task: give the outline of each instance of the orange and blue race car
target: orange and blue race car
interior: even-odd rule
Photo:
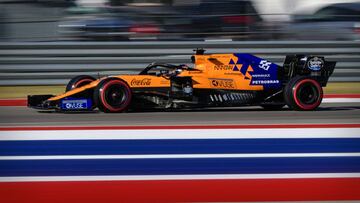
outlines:
[[[138,74],[109,76],[96,79],[90,76],[82,75],[75,77],[67,84],[65,93],[56,96],[52,95],[28,95],[28,106],[32,108],[63,111],[87,111],[97,109],[104,112],[112,112],[139,111],[147,109],[168,109],[191,108],[251,106],[261,106],[266,109],[276,110],[282,108],[286,105],[295,110],[314,110],[320,105],[323,97],[323,89],[334,70],[336,62],[326,61],[323,56],[303,55],[290,55],[286,56],[283,67],[269,61],[250,54],[239,53],[221,54],[204,54],[204,49],[197,49],[195,54],[191,58],[193,68],[186,65],[177,65],[158,63],[152,63]]]

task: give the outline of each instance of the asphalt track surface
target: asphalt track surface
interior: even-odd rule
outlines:
[[[259,107],[225,108],[204,109],[175,111],[169,112],[160,111],[120,113],[112,114],[99,112],[67,113],[49,112],[45,111],[41,112],[25,107],[0,107],[0,126],[123,126],[166,125],[170,126],[177,125],[223,125],[260,124],[329,124],[356,123],[360,123],[360,103],[327,103],[321,105],[318,110],[306,112],[294,111],[285,108],[279,111],[267,111]]]

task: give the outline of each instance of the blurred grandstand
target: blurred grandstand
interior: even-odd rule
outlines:
[[[110,41],[151,40],[270,40],[294,39],[315,40],[360,40],[360,1],[348,0],[227,0],[220,1],[211,0],[0,0],[0,41],[61,41],[65,40]]]

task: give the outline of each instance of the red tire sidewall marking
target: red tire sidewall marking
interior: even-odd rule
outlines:
[[[320,87],[319,83],[312,79],[304,79],[297,83],[293,89],[293,97],[296,104],[300,107],[305,110],[310,110],[314,108],[320,104],[321,102],[323,93],[322,90],[321,85]],[[297,93],[300,86],[304,84],[305,83],[312,83],[317,89],[317,90],[319,93],[317,100],[314,104],[306,105],[308,104],[303,104],[297,97]]]
[[[86,79],[88,78],[77,81],[72,87],[75,88],[81,87],[79,86],[81,83],[88,82],[90,83],[94,80],[91,79]]]
[[[113,80],[108,82],[104,85],[105,86],[101,88],[102,90],[100,94],[100,96],[103,106],[107,109],[113,112],[121,111],[125,109],[127,107],[131,100],[131,91],[127,85],[127,84],[122,81],[118,80]],[[105,99],[105,95],[106,89],[110,86],[114,84],[118,84],[122,85],[125,89],[125,93],[127,97],[126,101],[120,106],[122,107],[116,108],[115,108],[108,104],[106,100]]]

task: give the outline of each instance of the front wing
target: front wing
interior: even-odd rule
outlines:
[[[92,100],[88,98],[72,98],[70,97],[59,100],[52,101],[47,100],[55,95],[29,95],[28,98],[27,102],[27,106],[31,108],[45,110],[51,110],[72,111],[87,111],[92,110],[94,106]]]

